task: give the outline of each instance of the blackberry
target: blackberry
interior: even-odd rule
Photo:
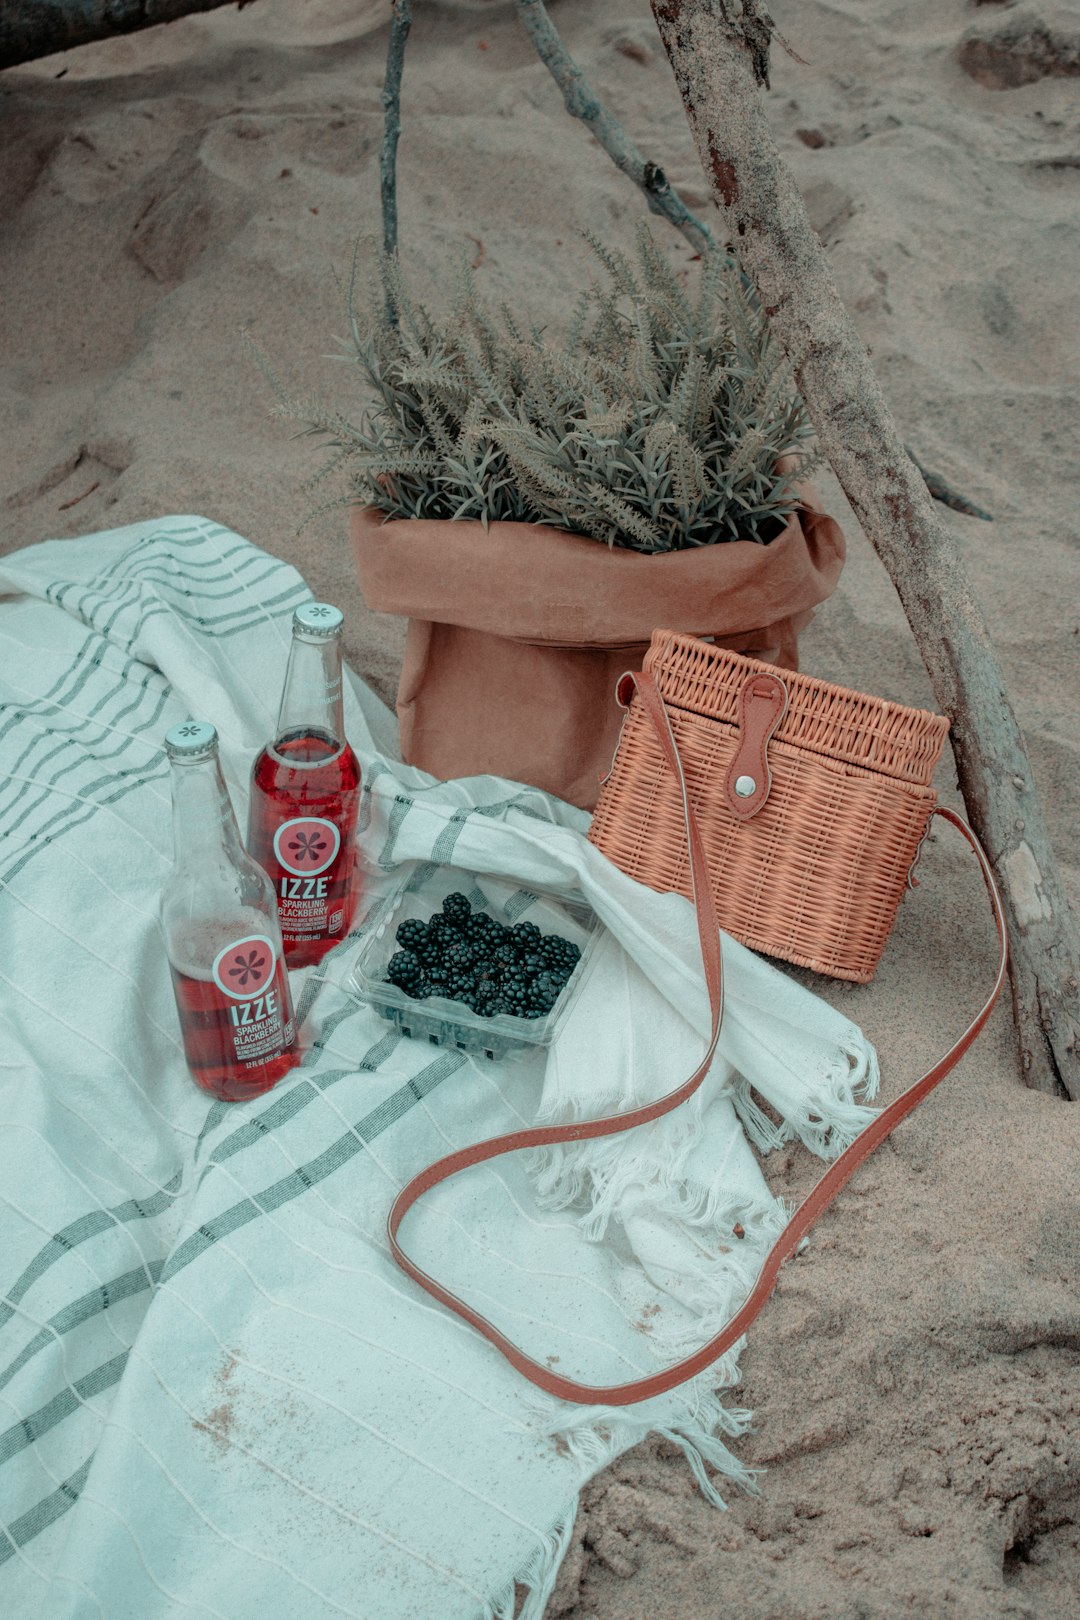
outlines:
[[[514,948],[522,955],[535,950],[541,939],[541,934],[537,925],[531,922],[523,922],[514,926],[511,931],[511,937]]]
[[[576,945],[560,936],[548,936],[544,942],[540,953],[545,967],[552,971],[563,971],[568,978],[580,958],[580,950]]]
[[[387,979],[404,990],[419,982],[422,976],[422,964],[412,950],[400,950],[392,956],[387,966]]]
[[[419,919],[415,918],[406,918],[398,926],[395,937],[398,943],[406,949],[412,949],[424,936],[426,932],[425,924]]]
[[[454,892],[445,897],[442,903],[442,914],[458,927],[471,916],[471,906],[466,896],[460,892]]]

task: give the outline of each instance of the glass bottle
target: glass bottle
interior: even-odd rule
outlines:
[[[355,831],[360,789],[360,766],[344,732],[341,647],[342,613],[328,603],[308,603],[296,610],[276,736],[258,755],[253,767],[247,843],[250,853],[265,868],[274,886],[288,967],[297,968],[317,963],[347,933],[358,895]]]
[[[164,741],[171,767],[175,863],[161,895],[160,912],[187,1063],[198,1086],[222,1100],[236,1101],[266,1093],[298,1060],[295,1023],[273,890],[267,875],[245,851],[219,764],[217,730],[207,722],[189,720],[169,729]]]

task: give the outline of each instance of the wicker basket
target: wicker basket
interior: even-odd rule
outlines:
[[[838,978],[866,983],[874,974],[936,801],[930,781],[949,729],[949,720],[758,662],[679,632],[656,631],[644,663],[667,707],[708,860],[720,925],[749,947]],[[627,874],[657,890],[692,896],[681,791],[639,701],[633,701],[624,719],[620,742],[591,823],[589,839]],[[734,815],[724,786],[740,743],[740,702],[747,680],[762,673],[783,679],[788,703],[766,746],[771,785],[762,805],[745,820]]]

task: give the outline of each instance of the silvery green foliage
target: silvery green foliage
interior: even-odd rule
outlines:
[[[637,262],[588,238],[608,277],[581,293],[561,343],[533,325],[526,329],[504,304],[497,320],[479,299],[472,274],[463,264],[450,312],[438,317],[410,295],[396,260],[382,258],[362,310],[351,287],[349,349],[371,401],[355,423],[310,405],[285,404],[333,453],[312,482],[342,470],[350,483],[347,501],[372,505],[395,517],[539,521],[643,552],[663,552],[736,539],[766,542],[777,534],[797,501],[792,482],[818,463],[806,448],[811,432],[787,362],[729,260],[719,252],[709,255],[692,298],[643,223],[639,230]],[[787,474],[776,473],[777,459],[786,452],[795,458]]]

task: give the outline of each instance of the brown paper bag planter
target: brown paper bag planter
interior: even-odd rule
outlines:
[[[622,714],[614,695],[617,678],[628,669],[639,670],[654,628],[668,625],[785,668],[797,668],[797,634],[836,585],[846,550],[837,522],[819,511],[814,493],[804,486],[802,505],[770,544],[734,541],[669,553],[641,554],[541,524],[494,521],[487,530],[476,520],[388,519],[379,509],[355,507],[350,518],[358,581],[368,608],[409,618],[397,703],[403,759],[442,779],[490,773],[535,785],[586,810],[593,808],[617,743]]]

